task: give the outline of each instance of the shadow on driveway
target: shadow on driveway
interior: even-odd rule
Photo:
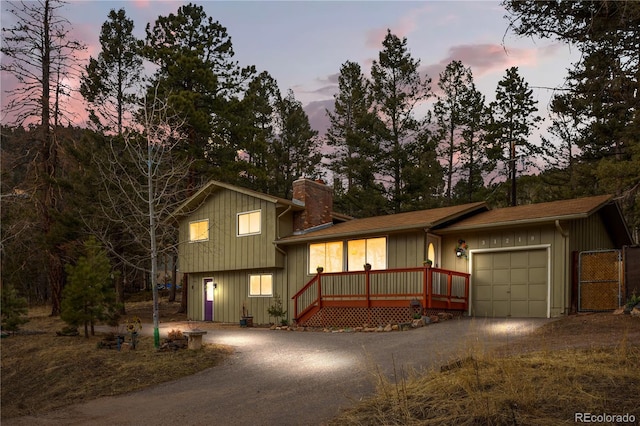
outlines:
[[[5,425],[143,425],[203,425],[207,424],[242,425],[316,425],[325,423],[358,400],[372,394],[381,373],[394,381],[411,369],[422,370],[436,369],[452,360],[514,342],[552,319],[494,319],[464,318],[444,322],[405,332],[354,333],[273,331],[261,328],[224,327],[199,324],[199,328],[208,330],[203,341],[233,346],[235,352],[224,364],[178,380],[121,396],[102,398],[56,411],[40,417],[26,417],[8,420]],[[165,336],[168,330],[181,328],[181,323],[161,324],[161,335]]]

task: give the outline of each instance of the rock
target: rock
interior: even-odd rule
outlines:
[[[437,315],[440,320],[449,320],[453,318],[453,314],[446,312],[439,312]]]
[[[364,327],[355,327],[354,331],[355,330],[357,332],[362,332],[364,329]]]
[[[383,330],[384,332],[388,332],[392,331],[392,326],[391,324],[387,324],[384,328]]]
[[[271,330],[276,330],[277,328],[277,327],[275,324],[271,326],[270,329]]]
[[[411,324],[411,327],[416,328],[424,326],[422,319],[414,319]]]
[[[620,315],[624,313],[625,312],[625,308],[623,307],[621,307],[617,309],[613,312],[613,315]]]
[[[367,327],[362,330],[365,332],[376,332],[377,330],[376,328],[372,327]]]
[[[640,308],[637,306],[635,306],[631,311],[631,315],[634,316],[640,316]]]
[[[431,323],[435,323],[439,322],[439,317],[437,316],[430,316],[430,319]]]
[[[400,328],[398,324],[394,324],[393,326],[392,324],[392,330],[394,331],[398,331]]]

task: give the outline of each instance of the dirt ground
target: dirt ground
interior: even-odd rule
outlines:
[[[602,312],[598,313],[586,313],[574,315],[570,315],[548,323],[531,334],[523,338],[517,346],[513,345],[509,347],[509,351],[517,351],[543,350],[571,348],[607,347],[620,345],[624,343],[635,346],[640,345],[640,316],[633,316],[624,314],[614,315],[610,312]]]

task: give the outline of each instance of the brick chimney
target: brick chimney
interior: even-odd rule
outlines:
[[[301,201],[305,204],[305,210],[294,214],[294,232],[300,232],[313,227],[325,224],[332,223],[332,218],[331,213],[333,209],[333,190],[321,180],[312,181],[308,179],[302,178],[293,182],[293,199]]]

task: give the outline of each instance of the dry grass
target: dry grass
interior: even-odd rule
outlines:
[[[159,352],[155,350],[152,337],[140,337],[136,351],[124,351],[97,349],[97,345],[104,335],[97,332],[95,337],[59,337],[54,333],[66,325],[57,318],[49,318],[47,309],[30,310],[31,321],[22,327],[23,333],[2,339],[1,357],[2,363],[2,418],[39,414],[71,404],[106,396],[121,394],[180,378],[217,365],[232,351],[226,346],[205,344],[199,351],[185,350],[174,352]],[[128,307],[129,316],[147,311],[146,304],[141,307],[134,304]]]
[[[563,348],[557,348],[558,332],[564,328],[564,324],[551,324],[538,332],[530,340],[538,339],[537,350],[527,339],[522,344],[520,353],[512,348],[491,353],[476,352],[461,354],[460,361],[444,369],[420,374],[413,372],[398,372],[395,380],[389,380],[378,374],[378,389],[375,396],[344,412],[330,423],[334,425],[527,425],[574,424],[575,412],[587,412],[597,414],[634,414],[637,422],[640,418],[640,405],[637,400],[640,393],[640,345],[637,339],[640,328],[640,319],[622,318],[632,329],[621,327],[612,334],[618,337],[617,343],[606,342],[603,346],[571,347],[571,338],[565,338]],[[600,321],[596,317],[587,319],[591,328]],[[554,330],[556,334],[549,341],[544,337]],[[570,335],[577,335],[574,329],[565,328]],[[602,317],[602,322],[611,322],[609,318]]]

